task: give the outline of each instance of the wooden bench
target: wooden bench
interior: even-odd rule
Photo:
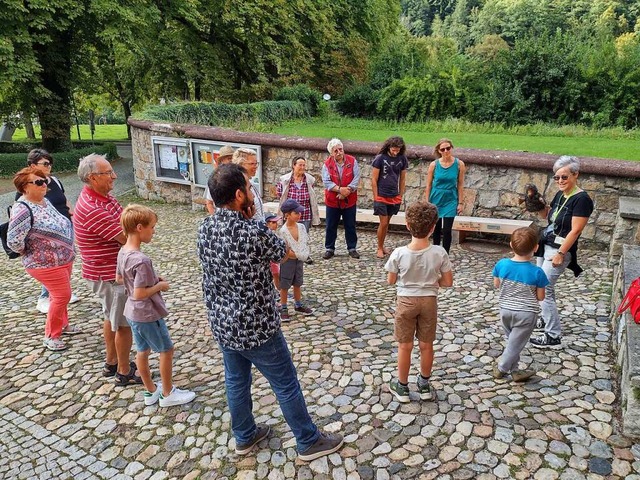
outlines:
[[[534,221],[528,220],[520,220],[478,217],[456,216],[453,225],[453,230],[459,231],[459,243],[463,243],[469,231],[470,232],[475,232],[494,233],[507,235],[511,235],[516,229],[524,227],[531,227]]]
[[[373,214],[373,209],[362,209],[358,208],[356,215],[356,222],[379,223],[378,216]],[[394,225],[405,225],[405,212],[398,212],[398,214],[392,216],[390,223]],[[266,212],[277,213],[279,208],[279,202],[267,202],[263,205]],[[326,219],[326,210],[324,205],[318,205],[320,219]]]

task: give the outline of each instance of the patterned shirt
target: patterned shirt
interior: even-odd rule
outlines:
[[[78,246],[82,261],[82,277],[91,281],[113,281],[116,277],[117,256],[120,249],[120,244],[115,238],[123,231],[119,222],[122,208],[118,201],[111,195],[106,197],[85,186],[81,192],[75,207],[73,219]]]
[[[301,215],[300,221],[308,221],[312,220],[310,194],[307,182],[304,176],[301,183],[295,183],[292,177],[290,182],[287,197],[289,199],[293,199],[303,207],[304,211]],[[281,181],[277,183],[277,197],[282,197],[284,186]]]
[[[31,214],[26,206],[21,203],[17,203],[13,206],[7,234],[7,244],[14,251],[22,254],[22,261],[25,269],[41,269],[61,266],[73,261],[75,257],[74,234],[71,221],[59,212],[55,208],[48,199],[44,199],[45,206],[33,203],[21,197],[20,201],[25,202],[29,207],[33,215],[33,226],[31,226]]]
[[[245,219],[239,212],[219,207],[214,214],[205,218],[199,227],[197,243],[198,254],[203,271],[203,292],[213,336],[223,347],[238,350],[246,350],[258,347],[270,339],[280,328],[280,315],[276,305],[277,296],[270,268],[270,262],[279,262],[285,257],[287,249],[285,242],[268,229],[265,223]]]

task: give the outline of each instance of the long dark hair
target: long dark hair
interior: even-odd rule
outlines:
[[[390,147],[397,147],[401,148],[398,155],[404,155],[406,150],[406,145],[402,137],[394,136],[387,139],[382,146],[378,154],[384,154],[388,155]]]

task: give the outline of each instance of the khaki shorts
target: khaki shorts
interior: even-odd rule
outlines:
[[[123,285],[118,284],[114,281],[107,281],[99,280],[97,281],[88,281],[92,290],[100,299],[102,305],[102,309],[106,319],[110,321],[112,331],[116,331],[122,327],[131,328],[124,315],[124,309],[127,298]]]
[[[414,337],[422,342],[433,343],[435,339],[437,318],[437,297],[433,296],[410,297],[404,296],[398,296],[395,315],[394,330],[394,338],[400,343],[406,343],[413,342]]]

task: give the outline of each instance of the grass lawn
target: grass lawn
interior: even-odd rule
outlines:
[[[590,130],[578,127],[564,127],[532,126],[508,128],[494,128],[462,122],[435,122],[424,124],[394,124],[380,121],[331,117],[327,119],[317,119],[286,122],[279,126],[271,127],[270,132],[285,135],[328,138],[337,137],[343,140],[354,140],[380,142],[393,135],[401,135],[408,144],[433,145],[442,137],[450,138],[456,147],[547,153],[557,155],[568,154],[578,156],[585,156],[640,161],[640,132],[626,132],[615,129]]]
[[[128,141],[127,134],[127,129],[125,124],[119,124],[115,125],[95,125],[94,140],[105,141]],[[88,125],[80,125],[80,135],[82,140],[91,140],[91,133]],[[23,128],[16,130],[13,136],[13,141],[27,141],[26,132]],[[75,124],[71,130],[71,139],[74,141],[78,140],[77,130]],[[36,136],[38,139],[40,135],[40,127],[36,125],[34,128]]]

